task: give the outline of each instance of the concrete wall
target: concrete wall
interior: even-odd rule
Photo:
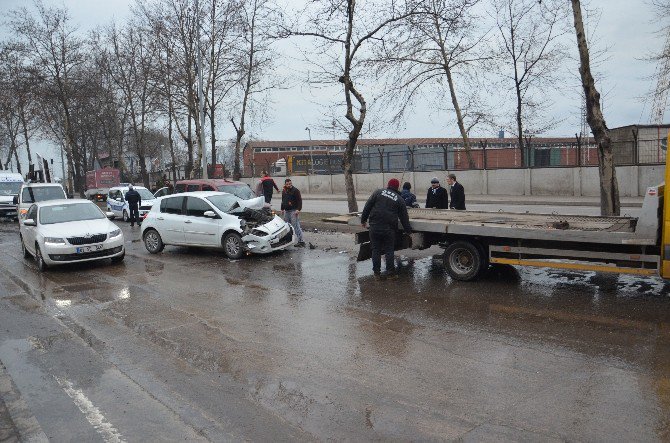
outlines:
[[[599,179],[597,167],[583,167],[579,168],[545,168],[454,171],[459,182],[463,184],[468,195],[520,195],[575,196],[599,196]],[[414,193],[423,199],[432,178],[437,177],[445,187],[448,171],[421,172],[354,174],[354,182],[357,194],[366,195],[386,185],[389,179],[396,178],[403,182],[410,182]],[[662,164],[652,166],[624,166],[616,168],[621,197],[636,197],[645,195],[647,187],[657,185],[663,181],[665,168]],[[291,177],[294,185],[305,194],[330,194],[345,195],[344,175],[339,175],[295,176]],[[241,179],[254,189],[259,178],[245,178]],[[276,177],[279,186],[283,185],[283,177]]]

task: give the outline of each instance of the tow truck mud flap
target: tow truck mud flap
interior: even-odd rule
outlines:
[[[364,261],[370,259],[372,251],[369,234],[369,231],[355,233],[356,240],[356,244],[360,244],[357,261]],[[396,235],[395,251],[409,248],[412,246],[412,241],[411,237],[402,231],[398,231]]]

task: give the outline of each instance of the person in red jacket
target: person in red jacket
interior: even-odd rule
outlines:
[[[262,171],[263,176],[260,181],[262,188],[262,192],[265,199],[265,203],[269,205],[271,201],[273,194],[273,188],[279,192],[279,188],[277,186],[275,182],[266,171]]]

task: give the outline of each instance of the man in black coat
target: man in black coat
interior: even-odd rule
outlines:
[[[444,188],[440,186],[440,183],[437,177],[431,178],[431,188],[428,189],[428,191],[425,208],[445,209],[449,209],[449,202],[448,191]]]
[[[398,228],[398,218],[407,234],[411,232],[411,228],[406,205],[398,189],[401,183],[393,177],[388,183],[387,188],[375,191],[368,200],[361,215],[361,223],[364,228],[369,219],[369,229],[372,255],[373,272],[376,278],[381,276],[381,251],[385,253],[386,269],[386,275],[391,278],[397,277],[394,263],[395,235]]]
[[[449,174],[447,180],[451,188],[451,197],[450,208],[458,210],[465,210],[465,197],[464,188],[461,184],[457,182],[455,174]]]
[[[132,228],[135,222],[140,223],[139,216],[139,206],[141,206],[141,197],[139,193],[134,189],[133,185],[129,185],[129,189],[125,195],[125,200],[127,201],[129,209],[129,220]]]

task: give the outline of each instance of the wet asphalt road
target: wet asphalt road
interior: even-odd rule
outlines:
[[[2,223],[0,231],[0,390],[8,409],[24,404],[13,417],[30,435],[58,441],[237,440],[369,440],[373,439],[499,441],[668,441],[670,437],[670,286],[660,280],[503,267],[495,269],[482,281],[468,284],[451,281],[431,252],[409,253],[401,259],[401,277],[394,281],[375,281],[368,262],[355,263],[351,236],[337,233],[307,233],[317,249],[293,250],[269,256],[229,261],[220,252],[169,247],[160,255],[150,256],[139,241],[139,230],[123,225],[128,251],[124,264],[85,264],[38,273],[32,261],[22,259],[15,226]]]

